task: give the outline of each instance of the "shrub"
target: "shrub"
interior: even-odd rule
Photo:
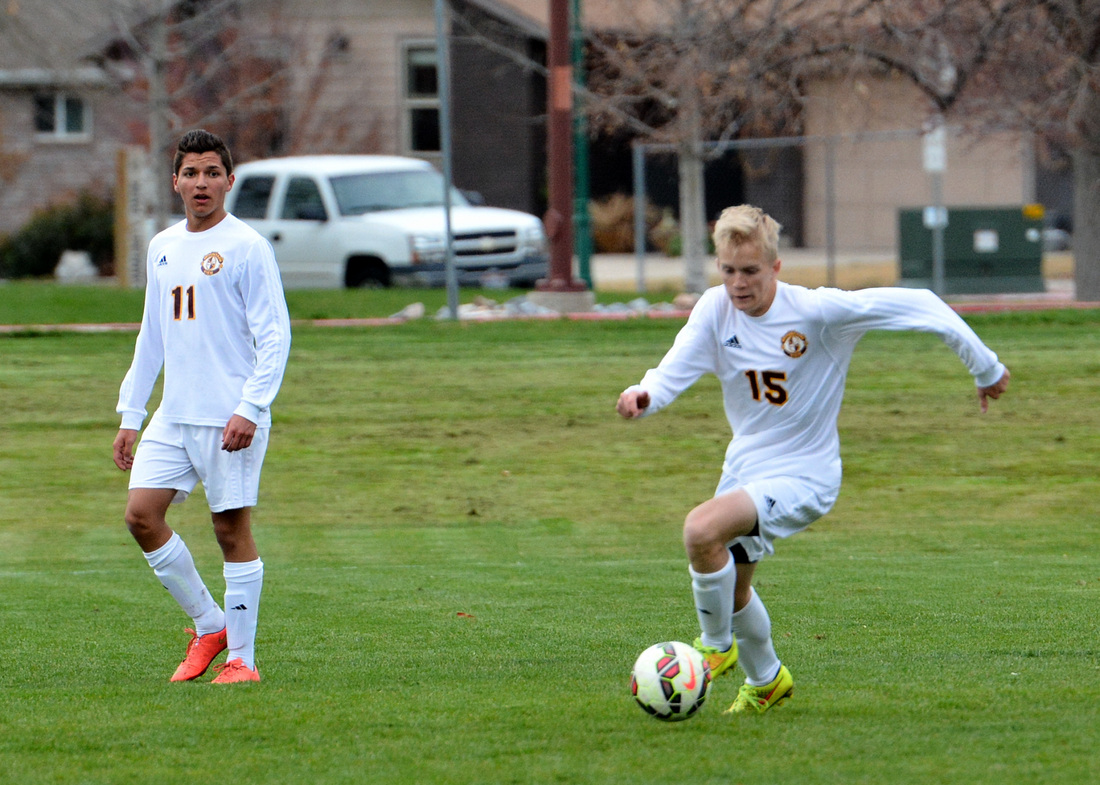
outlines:
[[[634,250],[634,198],[617,192],[601,199],[589,201],[589,213],[595,250],[600,253],[628,253]],[[647,231],[653,228],[661,218],[660,212],[651,205],[647,205],[645,219]]]
[[[48,276],[52,274],[63,252],[67,250],[87,251],[100,274],[110,274],[113,270],[113,229],[114,215],[112,202],[84,191],[72,203],[53,206],[37,211],[23,227],[0,241],[0,277],[17,278]]]
[[[683,251],[682,247],[683,239],[677,227],[676,233],[669,239],[665,252],[668,256],[676,258],[682,256]],[[705,236],[705,252],[709,255],[714,255],[716,251],[712,237],[713,226],[711,226],[711,231]]]

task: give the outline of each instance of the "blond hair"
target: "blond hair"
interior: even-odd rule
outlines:
[[[768,215],[760,207],[744,204],[724,209],[716,222],[713,234],[715,248],[720,252],[725,249],[735,248],[747,243],[755,244],[763,256],[766,263],[774,262],[778,256],[778,244],[781,225]]]

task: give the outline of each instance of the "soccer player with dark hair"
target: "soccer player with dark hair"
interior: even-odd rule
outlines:
[[[269,439],[270,408],[282,381],[291,341],[289,316],[272,248],[264,237],[225,210],[224,200],[234,181],[232,157],[219,136],[197,129],[180,139],[174,161],[173,188],[182,198],[186,219],[154,236],[148,248],[145,306],[132,364],[121,386],[118,408],[123,420],[113,446],[115,465],[131,472],[125,522],[157,577],[194,623],[185,657],[170,680],[187,682],[204,674],[220,651],[230,650],[214,684],[259,681],[254,650],[263,568],[251,530],[251,508],[257,503],[260,473]],[[210,595],[183,540],[165,522],[171,503],[183,501],[198,482],[202,482],[211,512],[214,533],[224,557],[224,611]],[[163,367],[162,401],[134,448],[146,414],[145,406]]]

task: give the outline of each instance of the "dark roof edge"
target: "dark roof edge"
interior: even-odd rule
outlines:
[[[105,87],[115,84],[103,69],[93,66],[63,69],[35,68],[0,69],[0,87],[11,88],[46,87]]]
[[[524,13],[498,0],[457,0],[453,5],[462,3],[478,8],[484,12],[496,17],[519,30],[530,37],[546,41],[549,34],[547,26]]]

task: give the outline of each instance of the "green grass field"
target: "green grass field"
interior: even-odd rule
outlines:
[[[131,323],[141,321],[144,291],[121,289],[114,285],[60,286],[48,280],[16,281],[0,281],[0,325],[30,325],[86,323]],[[297,320],[376,318],[392,316],[413,302],[423,302],[428,317],[432,317],[447,304],[447,291],[442,288],[427,289],[394,287],[390,289],[294,290],[286,292],[291,318]],[[502,302],[527,294],[525,290],[487,290],[466,288],[460,290],[460,303],[469,303],[479,296]],[[597,303],[624,302],[639,296],[630,292],[595,292]],[[650,302],[670,301],[676,292],[654,291],[645,295]]]
[[[657,418],[626,424],[612,410],[619,391],[659,360],[681,322],[418,323],[367,329],[297,328],[255,518],[266,574],[257,651],[262,684],[231,688],[167,683],[184,650],[187,620],[155,580],[121,522],[127,479],[111,463],[117,389],[132,355],[134,334],[0,336],[0,626],[0,782],[9,783],[429,783],[1085,783],[1100,780],[1100,655],[1097,456],[1100,451],[1100,311],[973,317],[972,324],[1014,371],[1010,394],[980,417],[969,377],[948,349],[927,335],[874,334],[864,340],[853,362],[841,427],[847,481],[836,509],[758,568],[758,588],[772,615],[777,648],[797,680],[793,700],[762,717],[730,719],[720,712],[735,696],[738,676],[720,678],[699,717],[668,726],[643,715],[628,696],[633,657],[652,642],[697,635],[680,535],[683,515],[713,491],[728,433],[715,380],[706,378]],[[221,594],[220,561],[201,492],[170,514],[216,596]],[[76,306],[71,321],[92,321],[102,313]]]

